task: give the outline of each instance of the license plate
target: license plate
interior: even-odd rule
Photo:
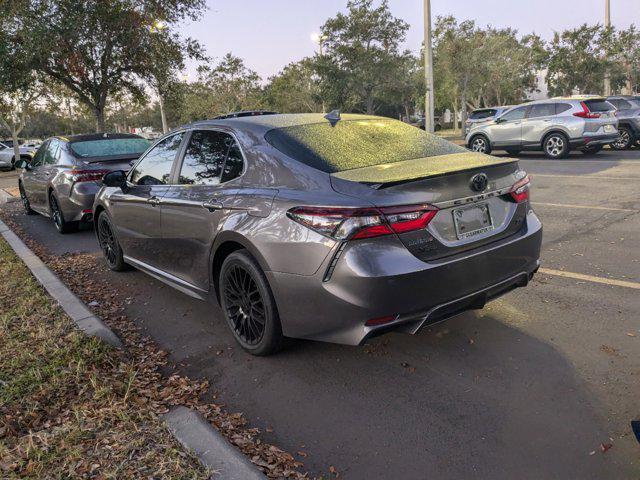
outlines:
[[[494,228],[488,204],[481,204],[455,209],[452,211],[457,238],[461,240],[470,238],[493,230]]]
[[[604,127],[604,131],[608,133],[613,133],[617,131],[614,125],[605,125]]]

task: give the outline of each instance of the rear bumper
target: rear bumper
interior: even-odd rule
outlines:
[[[68,221],[76,221],[89,222],[92,220],[93,206],[95,196],[100,187],[95,182],[87,182],[85,183],[77,183],[72,187],[68,196],[58,193],[58,198],[64,218]]]
[[[287,336],[354,345],[360,344],[369,338],[391,330],[399,330],[414,334],[422,327],[471,309],[480,308],[488,301],[512,289],[525,285],[538,268],[542,231],[541,223],[531,210],[520,233],[474,250],[433,262],[423,262],[411,254],[397,238],[393,237],[371,241],[364,240],[347,244],[337,260],[334,252],[315,276],[304,276],[272,272],[267,274],[275,296],[283,326],[283,333]],[[392,316],[391,322],[376,326],[366,326],[367,320]],[[329,281],[323,281],[326,272],[333,260],[335,267]]]

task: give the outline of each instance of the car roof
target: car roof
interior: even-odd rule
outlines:
[[[66,136],[58,136],[52,137],[69,143],[89,141],[108,139],[135,138],[143,138],[138,135],[134,134],[126,133],[93,133],[91,134],[81,134]]]
[[[329,122],[322,113],[304,113],[300,114],[279,114],[261,115],[233,118],[204,120],[195,122],[185,125],[179,128],[188,128],[212,126],[216,126],[245,129],[264,132],[277,128],[282,128],[287,127]],[[380,119],[393,120],[393,119],[377,116],[356,114],[341,114],[341,121],[366,120]]]

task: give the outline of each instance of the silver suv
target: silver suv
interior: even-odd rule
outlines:
[[[514,155],[523,150],[543,151],[548,158],[557,159],[566,157],[572,149],[577,149],[585,153],[596,153],[606,145],[615,142],[618,138],[618,121],[614,114],[616,108],[603,98],[591,96],[557,98],[531,102],[512,108],[494,120],[471,129],[466,136],[466,145],[473,151],[489,154],[494,149],[502,149]]]

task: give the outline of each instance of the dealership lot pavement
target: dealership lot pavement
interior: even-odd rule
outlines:
[[[218,397],[233,411],[242,411],[253,424],[265,432],[263,437],[291,452],[304,452],[299,458],[312,475],[327,475],[331,465],[345,478],[493,478],[551,478],[620,479],[640,476],[640,446],[630,432],[629,420],[640,419],[640,167],[640,150],[604,153],[589,157],[578,153],[563,161],[550,161],[537,154],[523,154],[521,164],[533,177],[532,195],[535,208],[544,223],[543,269],[529,287],[511,293],[478,312],[463,314],[413,336],[392,334],[376,339],[363,348],[298,341],[275,357],[255,358],[242,352],[235,344],[217,307],[198,302],[139,272],[116,274],[104,271],[99,280],[116,283],[127,302],[127,315],[141,326],[193,377],[208,377]],[[19,203],[1,207],[33,238],[55,254],[70,252],[99,252],[91,230],[62,237],[45,217],[21,215]]]

